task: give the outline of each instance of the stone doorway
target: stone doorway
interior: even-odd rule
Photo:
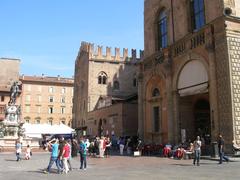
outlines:
[[[199,134],[203,139],[204,137],[204,144],[210,144],[211,136],[211,128],[210,111],[209,98],[209,94],[207,93],[202,93],[204,94],[199,94],[188,96],[180,97],[179,102],[179,131],[181,139],[181,142],[189,141],[193,142]]]
[[[208,101],[204,99],[201,99],[197,101],[194,106],[194,119],[195,137],[198,136],[200,136],[204,142],[202,142],[206,145],[210,145],[211,141],[211,127],[210,112],[210,108],[209,101]]]

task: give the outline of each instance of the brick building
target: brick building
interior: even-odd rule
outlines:
[[[225,139],[228,151],[230,151],[233,139],[240,146],[240,17],[240,1],[234,0],[144,0],[144,21],[144,59],[140,66],[139,83],[139,132],[146,142],[167,143],[178,143],[189,139],[193,140],[197,135],[201,135],[205,140],[206,147],[215,141],[219,133],[223,134]]]
[[[98,101],[95,109],[94,110],[89,112],[88,114],[88,118],[87,122],[88,130],[87,134],[91,136],[94,136],[102,134],[103,135],[110,135],[108,136],[115,135],[116,137],[123,136],[136,136],[137,134],[137,125],[138,121],[137,116],[137,95],[132,95],[134,96],[124,97],[123,98],[117,97],[101,96]]]
[[[25,123],[38,124],[48,123],[49,124],[56,124],[63,123],[71,127],[72,123],[73,89],[74,80],[71,78],[65,78],[58,76],[58,77],[36,76],[29,76],[23,75],[19,77],[22,84],[21,104],[22,114],[22,118]]]
[[[101,118],[97,115],[93,118],[94,110],[101,111],[96,109],[99,98],[104,96],[112,98],[120,97],[124,99],[132,95],[137,93],[137,68],[136,64],[140,58],[137,58],[136,50],[132,50],[132,55],[130,58],[128,55],[128,49],[123,49],[123,56],[120,55],[120,49],[115,47],[115,53],[116,54],[112,55],[111,48],[107,47],[106,50],[106,54],[103,54],[103,50],[102,46],[93,47],[95,45],[86,42],[82,42],[79,53],[76,60],[75,65],[75,74],[74,97],[73,127],[80,130],[95,129],[95,127],[92,127],[92,119],[97,122],[95,124],[100,124]],[[110,121],[111,118],[106,118],[106,121]],[[137,112],[135,117],[137,120]],[[128,123],[135,122],[134,120]],[[120,115],[123,112],[119,112]],[[90,112],[91,118],[89,115]],[[121,111],[120,109],[117,111]]]

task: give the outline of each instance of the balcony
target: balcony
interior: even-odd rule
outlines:
[[[187,53],[187,52],[197,48],[204,48],[207,50],[213,50],[214,48],[214,27],[212,24],[208,24],[197,32],[190,33],[183,38],[171,45],[166,48],[157,51],[150,56],[145,58],[142,62],[144,72],[154,68],[155,67],[160,64],[162,64],[165,68],[167,70],[171,69],[171,66],[173,58],[181,55]]]
[[[189,34],[182,39],[178,41],[174,44],[172,46],[173,56],[176,57],[182,54],[187,53],[185,52],[199,47],[203,47],[207,49],[212,49],[214,46],[214,42],[213,33],[214,29],[213,25],[207,25],[199,31]]]

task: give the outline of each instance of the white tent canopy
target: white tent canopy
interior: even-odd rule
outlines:
[[[74,133],[75,130],[63,124],[56,125],[42,124],[31,124],[25,123],[23,126],[23,127],[25,130],[25,135],[28,137],[37,137],[41,138],[42,136],[42,134],[70,134]]]

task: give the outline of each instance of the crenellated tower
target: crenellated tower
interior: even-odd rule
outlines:
[[[123,48],[123,51],[121,55],[120,50],[120,48],[116,47],[115,48],[109,47],[105,47],[105,53],[103,53],[103,49],[104,47],[100,45],[95,45],[91,43],[86,42],[82,42],[81,45],[78,55],[79,57],[81,53],[87,53],[89,56],[89,60],[94,60],[94,59],[106,61],[112,61],[127,62],[131,61],[131,62],[135,63],[140,60],[143,56],[143,52],[144,51],[140,50],[138,55],[136,49],[131,49],[131,56],[129,56],[129,49],[127,48]],[[112,49],[114,49],[114,53],[112,53]]]
[[[86,42],[82,42],[78,55],[76,59],[75,68],[74,108],[74,115],[75,123],[73,123],[74,127],[84,127],[87,119],[87,113],[94,110],[97,102],[101,96],[108,96],[120,98],[126,97],[133,94],[137,93],[136,77],[137,75],[137,65],[140,61],[143,56],[143,51],[140,50],[138,54],[136,49],[131,49],[131,54],[127,48],[123,48],[122,54],[120,48],[105,47]]]

